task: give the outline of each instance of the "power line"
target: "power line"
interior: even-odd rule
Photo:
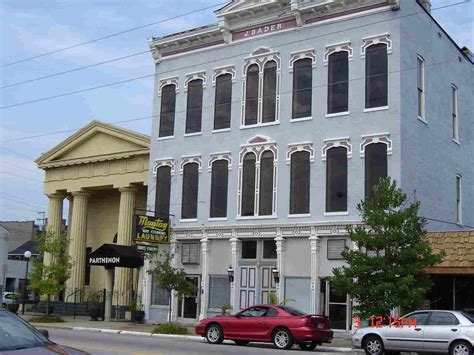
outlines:
[[[5,109],[34,103],[58,98],[80,93],[99,89],[122,84],[155,76],[164,74],[170,72],[175,72],[178,70],[194,67],[198,65],[202,65],[242,56],[248,54],[247,51],[239,54],[226,57],[220,57],[220,58],[187,66],[157,73],[126,79],[119,81],[74,91],[37,99],[22,102],[15,104],[0,107],[0,109]],[[347,31],[389,21],[399,20],[398,19],[423,13],[422,11],[400,16],[393,18],[374,22],[345,29],[344,31],[337,31],[309,37],[305,37],[299,40],[280,44],[275,46],[281,47],[301,42],[307,41],[307,40]],[[467,0],[462,2],[456,3],[432,9],[432,11],[444,8],[460,5],[468,2]],[[300,28],[295,30],[295,32],[304,30],[306,28]],[[274,35],[281,35],[281,33],[277,33]],[[337,21],[330,24],[336,23],[341,21]]]
[[[25,211],[37,212],[37,210],[35,210],[31,209],[18,206],[6,204],[3,203],[0,205],[16,209],[21,209],[22,211],[27,210]]]
[[[41,172],[32,170],[32,169],[25,168],[18,165],[17,165],[3,161],[0,161],[0,163],[11,166],[33,173],[37,174],[41,174]]]
[[[148,27],[158,24],[170,21],[178,18],[183,17],[206,10],[228,3],[226,2],[217,3],[213,5],[195,10],[182,14],[171,17],[143,25],[135,27],[125,30],[118,32],[113,33],[105,36],[79,43],[52,51],[46,52],[42,54],[8,63],[0,65],[0,67],[5,67],[14,65],[20,63],[35,59],[46,56],[52,54],[64,51],[81,46],[97,42],[106,39],[134,31]]]
[[[43,181],[38,180],[22,176],[23,175],[20,175],[8,172],[2,171],[0,171],[0,174],[10,175],[16,177],[31,181],[36,182],[43,183]]]
[[[464,224],[442,220],[433,218],[425,217],[422,216],[422,218],[433,221],[443,223],[459,226],[457,227],[468,228],[474,229],[474,226],[472,226]]]
[[[15,154],[15,155],[27,158],[29,160],[34,160],[34,158],[30,158],[32,157],[26,155],[22,153],[16,152],[3,146],[0,146],[0,148],[5,150],[6,151],[12,153],[10,154]]]
[[[0,193],[0,198],[3,198],[9,200],[13,202],[29,205],[33,207],[40,208],[47,208],[43,205],[41,205],[33,203],[26,202],[25,200],[19,199],[17,197],[1,192]]]

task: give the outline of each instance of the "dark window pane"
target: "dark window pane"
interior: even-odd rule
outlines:
[[[176,97],[175,85],[167,85],[162,88],[161,99],[160,120],[159,133],[159,137],[173,136],[174,132],[175,109]]]
[[[245,125],[257,124],[258,106],[258,97],[259,75],[259,67],[255,64],[249,67],[247,71],[246,80],[246,91],[245,114]]]
[[[327,151],[326,174],[326,212],[340,212],[347,211],[347,150],[343,147],[339,147],[335,148],[332,148]]]
[[[348,62],[348,52],[343,51],[333,53],[329,56],[328,71],[328,114],[348,111],[348,87],[349,89],[348,74],[349,69]]]
[[[407,317],[404,318],[413,320],[408,324],[411,324],[416,323],[417,327],[419,325],[426,325],[429,313],[425,312],[421,312],[423,313],[415,313]]]
[[[308,58],[306,59],[302,59],[295,62],[293,68],[293,107],[292,118],[295,119],[307,117],[311,117],[312,83],[312,60]]]
[[[242,179],[242,207],[241,216],[253,216],[255,209],[255,168],[256,158],[253,153],[248,153],[244,158],[243,166]]]
[[[257,241],[242,241],[242,253],[241,255],[242,259],[256,259],[257,251]]]
[[[186,119],[186,129],[185,133],[190,133],[201,132],[202,116],[202,103],[203,95],[202,80],[198,79],[189,82],[188,85],[187,108]]]
[[[217,160],[212,165],[211,197],[210,216],[211,218],[222,217],[227,217],[227,206],[228,184],[228,162],[225,160]]]
[[[263,89],[263,114],[262,121],[263,123],[275,121],[276,105],[276,63],[273,61],[271,61],[266,64],[264,68]]]
[[[291,154],[291,169],[290,192],[290,214],[300,214],[309,213],[310,199],[310,152],[302,151]]]
[[[365,151],[365,197],[369,199],[373,197],[373,187],[378,184],[380,179],[387,176],[387,146],[383,143],[374,143],[366,146]]]
[[[453,314],[445,312],[433,312],[430,318],[429,325],[455,325],[459,324],[459,321]]]
[[[171,167],[167,166],[163,166],[157,169],[156,185],[155,204],[155,213],[158,215],[162,215],[166,216],[169,215],[170,209],[170,201],[171,179]]]
[[[92,252],[92,248],[90,247],[86,247],[86,255],[85,270],[85,274],[84,279],[85,277],[84,285],[89,286],[90,284],[91,269],[91,265],[87,262],[88,258],[88,255]]]
[[[276,243],[274,240],[264,240],[263,245],[263,258],[266,259],[275,259],[277,258]]]
[[[376,44],[378,45],[373,45],[367,48],[366,53],[366,108],[381,107],[388,105],[388,69],[387,46],[384,44]]]
[[[198,165],[197,163],[189,163],[184,166],[183,171],[183,179],[182,198],[181,219],[190,219],[197,218],[198,194],[198,182],[199,178]]]
[[[272,215],[273,197],[273,180],[274,156],[272,152],[267,151],[262,154],[260,165],[260,175],[259,198],[259,215]]]
[[[232,89],[232,74],[224,74],[217,77],[216,82],[215,101],[214,124],[214,130],[228,128],[230,127],[231,113]]]

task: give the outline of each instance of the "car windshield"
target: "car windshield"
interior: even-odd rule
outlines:
[[[308,314],[304,312],[299,310],[292,307],[286,306],[278,306],[282,309],[294,316],[303,316]]]
[[[0,311],[0,352],[3,351],[23,349],[38,347],[52,343],[35,329],[17,316],[7,311]]]
[[[474,315],[464,312],[461,312],[462,315],[467,318],[470,322],[474,324]]]

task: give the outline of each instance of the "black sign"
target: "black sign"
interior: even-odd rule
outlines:
[[[103,244],[103,245],[91,253],[87,255],[87,263],[92,266],[117,267],[128,267],[133,268],[143,266],[143,257],[138,253],[134,247],[114,244]]]
[[[143,215],[136,215],[135,232],[135,241],[137,244],[144,243],[170,243],[169,230],[169,218],[158,217],[154,217]]]

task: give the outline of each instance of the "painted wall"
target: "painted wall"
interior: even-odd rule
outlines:
[[[285,276],[297,276],[301,277],[305,276],[309,277],[311,272],[310,247],[310,243],[308,238],[292,238],[286,240],[285,247],[285,266],[284,264],[285,272],[284,271]]]

